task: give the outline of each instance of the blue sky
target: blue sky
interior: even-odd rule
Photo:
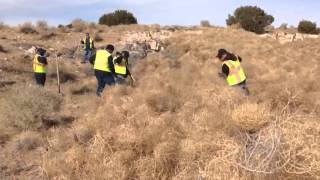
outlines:
[[[79,18],[89,21],[97,21],[102,14],[111,12],[117,9],[125,9],[131,11],[137,18],[140,24],[182,25],[198,25],[201,20],[209,20],[211,24],[224,26],[228,14],[232,14],[237,7],[247,5],[257,5],[276,18],[274,24],[277,26],[283,23],[287,23],[290,25],[297,25],[300,20],[304,19],[313,21],[320,25],[320,13],[318,13],[320,6],[320,1],[312,0],[112,0],[47,0],[0,0],[0,21],[10,24],[16,24],[28,21],[46,20],[49,23],[54,25],[61,24],[67,24],[74,19]]]

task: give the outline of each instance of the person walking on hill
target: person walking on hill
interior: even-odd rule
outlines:
[[[106,49],[103,49],[97,50],[95,54],[90,57],[90,63],[94,65],[94,69],[96,78],[98,82],[97,92],[97,96],[101,97],[106,84],[110,86],[114,85],[115,83],[114,77],[115,75],[115,71],[114,67],[112,54],[114,50],[114,46],[110,44],[106,46]]]
[[[83,44],[83,48],[85,52],[83,61],[81,62],[83,63],[87,63],[89,60],[92,54],[94,47],[94,40],[91,38],[89,33],[86,33],[86,35],[84,39],[82,41],[81,39],[81,44]]]
[[[33,61],[33,67],[35,80],[37,85],[43,86],[45,85],[47,69],[47,65],[48,65],[46,56],[46,50],[41,48],[37,48],[36,50],[36,54]]]
[[[116,76],[116,80],[117,84],[125,84],[128,76],[130,77],[130,83],[132,86],[135,81],[130,72],[128,66],[128,61],[130,54],[128,51],[122,51],[114,60],[114,64]]]
[[[222,62],[222,73],[218,73],[220,77],[225,78],[229,86],[237,86],[241,88],[246,96],[249,96],[249,90],[246,84],[246,76],[244,70],[241,65],[242,59],[240,56],[237,56],[231,53],[224,49],[219,49],[216,57]]]

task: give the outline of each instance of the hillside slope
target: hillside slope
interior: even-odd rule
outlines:
[[[32,80],[30,69],[30,58],[21,59],[22,53],[15,50],[16,40],[1,39],[2,44],[9,43],[8,52],[0,55],[16,57],[3,62],[6,68],[1,71],[0,77],[5,81],[16,81],[14,85],[6,85],[1,89],[0,142],[0,178],[53,179],[282,179],[320,179],[320,99],[319,64],[320,54],[319,39],[306,40],[283,45],[271,39],[260,38],[254,34],[237,30],[218,28],[200,28],[192,30],[177,30],[165,43],[167,47],[165,51],[151,54],[145,59],[139,61],[134,67],[133,72],[138,81],[135,87],[118,86],[106,90],[104,97],[100,99],[95,97],[96,82],[89,65],[82,66],[76,61],[66,58],[62,60],[62,75],[66,78],[63,87],[64,96],[57,95],[54,77],[54,66],[51,66],[51,77],[46,88],[37,95],[37,89],[29,85]],[[221,65],[215,57],[217,49],[223,47],[240,55],[243,59],[243,65],[248,75],[248,83],[252,96],[244,97],[238,89],[228,87],[224,81],[217,76]],[[67,44],[81,38],[81,33],[57,34],[63,43],[56,44],[56,40],[43,41],[47,48],[71,47]],[[122,27],[121,31],[111,28],[99,33],[106,39],[100,43],[118,42],[115,37],[120,37],[127,29],[137,28],[141,31],[150,30],[139,27]],[[30,41],[36,37],[31,35],[24,38]],[[108,36],[111,32],[115,34],[112,38]]]

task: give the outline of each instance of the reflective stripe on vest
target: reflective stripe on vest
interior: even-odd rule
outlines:
[[[240,63],[239,60],[235,61],[230,60],[224,61],[223,65],[224,64],[227,65],[229,69],[229,74],[227,78],[227,82],[229,86],[237,85],[247,79],[246,78],[243,68],[242,68]]]
[[[91,37],[89,40],[90,42],[90,46],[89,44],[91,50],[93,47],[93,40]],[[84,44],[84,49],[86,49],[87,41],[86,43],[87,39],[88,38],[84,38],[83,40]]]
[[[46,65],[39,62],[38,60],[39,56],[40,58],[41,56],[37,54],[38,55],[35,55],[33,62],[33,69],[35,73],[45,73],[47,72],[46,67]]]
[[[104,50],[98,50],[96,53],[96,57],[94,65],[94,69],[97,70],[99,70],[107,72],[111,72],[109,66],[108,60],[111,55],[108,51]]]

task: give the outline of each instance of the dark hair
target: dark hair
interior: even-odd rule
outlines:
[[[106,47],[106,50],[108,50],[112,52],[114,51],[114,46],[110,44],[109,43]]]
[[[128,59],[130,55],[128,51],[122,51],[121,53],[124,58],[127,59]]]
[[[118,50],[116,53],[116,56],[121,56],[122,55]]]
[[[46,52],[46,50],[42,48],[38,48],[36,51],[39,55],[44,56]]]
[[[228,52],[227,54],[226,52],[227,55],[225,59],[226,60],[235,60],[233,61],[237,60],[238,57],[237,56],[233,54]]]

